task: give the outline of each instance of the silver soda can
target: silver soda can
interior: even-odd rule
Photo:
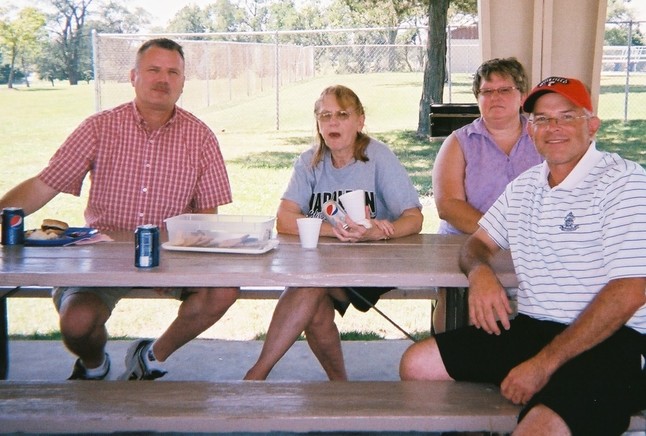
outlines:
[[[1,241],[2,245],[20,245],[24,244],[24,212],[22,208],[14,207],[7,207],[2,210],[2,237]]]
[[[135,266],[139,268],[149,268],[159,266],[159,257],[160,245],[159,236],[160,232],[158,227],[149,223],[148,225],[138,226],[135,232]]]
[[[343,229],[347,229],[348,225],[346,224],[345,219],[347,215],[343,209],[335,200],[329,200],[324,203],[322,207],[322,211],[326,219],[331,225],[336,227],[337,223],[340,223]]]

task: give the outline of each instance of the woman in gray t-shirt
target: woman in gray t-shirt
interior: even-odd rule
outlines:
[[[344,193],[359,189],[365,190],[371,228],[349,221],[346,228],[324,222],[321,227],[321,236],[335,237],[345,242],[373,241],[407,236],[421,232],[423,218],[418,195],[406,171],[392,151],[386,145],[362,133],[365,120],[364,109],[357,95],[347,87],[337,85],[325,88],[314,106],[319,143],[298,158],[287,188],[281,200],[277,215],[277,229],[279,233],[298,235],[296,219],[305,216],[322,217],[322,205],[329,199],[335,200]],[[335,308],[342,316],[350,305],[364,312],[371,308],[363,299],[375,304],[381,295],[393,288],[336,288],[311,287],[307,288],[287,288],[276,306],[261,353],[257,361],[245,376],[245,380],[264,380],[275,365],[304,331],[308,342],[330,380],[347,380],[338,328],[334,322]]]

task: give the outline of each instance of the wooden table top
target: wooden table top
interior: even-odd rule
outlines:
[[[129,287],[266,286],[324,286],[467,287],[466,277],[458,270],[457,255],[465,237],[433,234],[422,234],[393,240],[354,244],[343,243],[334,238],[322,238],[317,249],[311,250],[301,249],[297,236],[279,235],[280,244],[275,249],[263,254],[208,253],[160,250],[160,267],[142,269],[134,267],[134,238],[131,232],[110,234],[116,242],[104,242],[88,245],[61,247],[40,247],[2,246],[0,253],[0,286],[125,286]],[[517,282],[509,253],[502,253],[496,260],[496,269],[504,286],[515,286]]]

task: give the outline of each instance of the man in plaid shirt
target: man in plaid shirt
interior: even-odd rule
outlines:
[[[86,225],[101,230],[134,230],[138,225],[153,224],[164,228],[164,219],[184,213],[216,213],[218,206],[230,203],[232,198],[228,177],[217,139],[208,126],[188,112],[176,106],[185,84],[183,48],[172,40],[161,38],[147,41],[138,49],[135,66],[129,75],[136,94],[133,101],[90,116],[69,136],[40,174],[19,184],[0,199],[0,207],[21,206],[27,215],[38,210],[61,192],[80,196],[83,181],[89,172],[92,181],[85,213]],[[54,302],[59,312],[61,334],[68,349],[78,357],[70,379],[95,380],[107,378],[110,368],[110,359],[105,350],[108,334],[105,326],[116,303],[130,290],[122,288],[56,288],[53,293]],[[126,356],[126,372],[120,377],[128,380],[155,379],[167,373],[162,364],[172,353],[217,322],[237,299],[239,288],[190,288],[186,289],[164,289],[182,301],[176,318],[158,340],[142,339],[132,344]]]

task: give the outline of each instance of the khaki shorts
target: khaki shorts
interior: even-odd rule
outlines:
[[[114,287],[55,287],[52,292],[53,301],[57,311],[59,311],[63,301],[71,295],[83,293],[89,293],[98,296],[106,306],[112,312],[118,301],[130,292],[132,288]],[[176,299],[181,300],[186,297],[186,289],[182,288],[172,288],[168,290],[168,295]]]

